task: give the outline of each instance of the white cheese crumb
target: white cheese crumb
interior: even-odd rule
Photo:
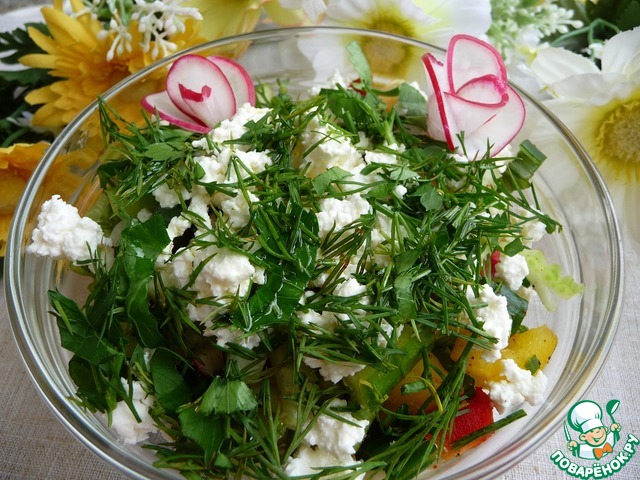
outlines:
[[[245,336],[243,331],[235,327],[221,327],[215,329],[203,331],[205,336],[215,336],[217,345],[224,347],[229,343],[234,343],[251,350],[258,346],[260,344],[261,340],[260,336],[256,334]]]
[[[161,208],[171,208],[177,206],[180,202],[180,198],[175,190],[169,186],[165,181],[152,191],[153,198],[157,201]],[[181,193],[184,199],[187,200],[190,198],[191,194],[192,193],[184,189]]]
[[[358,364],[350,362],[342,362],[336,363],[321,359],[311,357],[303,356],[303,362],[311,368],[318,369],[320,374],[325,380],[330,381],[335,384],[339,382],[346,377],[353,375],[364,369],[365,365]]]
[[[351,278],[346,281],[336,286],[333,292],[334,295],[341,297],[350,297],[363,295],[366,291],[366,286],[361,284],[354,278]]]
[[[497,278],[501,279],[510,290],[517,292],[522,285],[524,279],[529,273],[528,265],[524,256],[520,254],[509,256],[500,252],[499,261],[495,266],[495,273]]]
[[[222,143],[229,140],[241,138],[247,130],[245,124],[251,121],[258,121],[271,111],[266,108],[258,108],[254,107],[248,103],[244,103],[237,111],[233,117],[224,120],[214,129],[209,133],[209,137],[216,143]],[[195,147],[206,149],[208,148],[208,143],[206,137],[193,143]],[[236,147],[240,148],[243,147],[239,145]]]
[[[325,330],[333,331],[338,324],[338,320],[335,314],[331,312],[325,311],[321,313],[311,310],[304,312],[298,312],[297,316],[303,325],[311,326],[315,325]]]
[[[322,412],[316,419],[313,426],[309,431],[304,438],[304,442],[309,445],[317,447],[339,458],[356,453],[355,447],[363,440],[366,432],[366,428],[369,424],[369,420],[357,420],[349,412],[337,412],[331,407],[345,407],[348,403],[344,400],[335,399],[331,402],[329,407],[337,415],[346,421],[339,420]]]
[[[467,297],[471,305],[487,304],[474,310],[476,316],[478,320],[484,322],[483,328],[488,335],[497,339],[497,343],[492,344],[490,350],[484,350],[482,356],[483,359],[489,362],[495,361],[501,358],[500,350],[504,349],[507,346],[512,326],[512,321],[507,310],[507,301],[505,297],[501,295],[496,295],[490,285],[483,285],[479,293],[479,297],[475,297],[471,288],[467,289]]]
[[[349,139],[336,129],[325,124],[316,116],[309,123],[306,130],[302,135],[300,148],[302,152],[307,152],[305,157],[301,161],[299,168],[304,171],[307,177],[314,178],[332,167],[338,167],[350,172],[359,172],[365,165],[362,155],[354,146]]]
[[[225,195],[226,198],[220,202],[220,209],[228,216],[227,221],[230,227],[234,229],[240,229],[248,224],[250,219],[250,208],[245,197],[239,190],[235,197]],[[259,198],[250,192],[248,196],[251,203],[257,202]]]
[[[356,465],[351,455],[343,455],[338,457],[329,452],[319,448],[314,449],[306,445],[301,445],[293,458],[289,458],[285,467],[285,473],[291,477],[314,474],[318,473],[318,469],[323,467],[342,466],[349,466]],[[355,478],[359,480],[364,478],[364,474]],[[332,476],[328,476],[324,478],[332,478]]]
[[[397,184],[393,191],[396,196],[401,199],[402,199],[407,192],[407,188],[403,185],[399,184]]]
[[[251,263],[247,256],[223,248],[215,252],[211,252],[211,249],[204,249],[198,252],[196,261],[205,261],[207,257],[213,253],[213,257],[205,263],[194,284],[195,289],[204,297],[212,296],[219,299],[224,297],[237,295],[244,296],[247,292],[256,269]]]
[[[371,207],[367,200],[363,198],[358,193],[347,197],[341,200],[334,198],[326,198],[320,201],[320,212],[316,213],[319,225],[319,236],[323,239],[333,229],[335,232],[354,222],[364,215],[371,211]]]
[[[127,404],[123,401],[118,402],[115,409],[112,412],[112,427],[125,444],[130,445],[136,444],[147,439],[150,433],[158,431],[148,410],[153,405],[155,400],[153,396],[147,394],[144,390],[139,382],[133,381],[132,386],[133,390],[132,395],[132,403],[141,421],[137,421]]]
[[[74,261],[86,260],[91,258],[91,253],[96,251],[100,245],[111,245],[109,239],[105,238],[100,225],[90,218],[80,216],[76,207],[68,204],[58,195],[54,195],[42,205],[38,218],[38,224],[32,234],[32,242],[27,248],[27,252],[42,256],[48,256],[58,260],[64,258]]]
[[[544,400],[548,382],[546,377],[540,369],[533,376],[530,371],[522,369],[511,359],[503,359],[501,362],[503,370],[502,375],[505,379],[495,382],[488,382],[489,390],[489,395],[499,413],[509,413],[520,407],[526,402],[534,406],[539,404]]]

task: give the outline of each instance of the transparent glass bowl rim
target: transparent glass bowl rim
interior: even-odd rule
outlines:
[[[31,339],[25,336],[23,325],[29,322],[20,308],[21,291],[20,274],[23,251],[22,241],[28,214],[32,206],[32,200],[50,166],[77,129],[88,119],[97,106],[97,100],[81,112],[71,123],[66,126],[47,151],[30,179],[17,207],[10,230],[5,258],[5,291],[13,335],[25,365],[39,393],[61,422],[84,444],[97,455],[132,478],[183,478],[170,472],[157,470],[133,454],[126,454],[115,448],[92,428],[81,415],[69,409],[68,399],[61,397],[51,385]],[[588,362],[584,363],[579,382],[575,381],[565,396],[566,401],[556,406],[552,416],[554,420],[533,429],[528,437],[519,439],[503,452],[500,458],[482,462],[463,471],[455,478],[493,478],[506,472],[525,458],[556,431],[571,403],[587,391],[597,376],[611,348],[619,322],[623,280],[622,241],[611,198],[604,182],[589,156],[573,135],[560,120],[536,99],[516,85],[511,85],[544,115],[560,132],[576,155],[594,187],[602,204],[608,229],[611,235],[607,240],[612,254],[612,295],[609,299],[604,320],[608,325],[607,334],[601,337]],[[443,52],[443,49],[411,38],[384,32],[362,29],[316,26],[272,29],[228,37],[198,45],[173,54],[127,77],[102,95],[102,100],[108,100],[151,71],[168,65],[180,56],[243,41],[249,42],[270,39],[286,39],[296,35],[325,34],[363,35],[400,42],[434,52]]]

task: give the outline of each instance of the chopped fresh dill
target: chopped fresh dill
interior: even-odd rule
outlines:
[[[328,86],[309,99],[293,99],[282,82],[277,92],[258,87],[257,102],[242,125],[221,125],[208,135],[192,134],[147,118],[143,125],[127,124],[103,102],[99,108],[107,151],[97,174],[104,193],[91,214],[114,241],[108,254],[96,252],[91,263],[77,268],[93,279],[85,303],[79,306],[58,292],[49,293],[64,347],[75,354],[68,367],[78,388],[77,401],[90,410],[109,413],[123,400],[135,415],[134,384],[156,399],[150,411],[157,426],[170,440],[146,445],[157,453],[156,467],[179,470],[187,478],[288,478],[291,461],[303,449],[323,445],[309,441],[315,426],[336,423],[367,431],[351,463],[323,466],[297,478],[354,478],[383,471],[387,478],[410,479],[438,459],[446,448],[456,448],[519,417],[514,414],[447,447],[444,442],[474,381],[465,372],[471,351],[492,349],[497,340],[483,329],[484,321],[476,312],[485,305],[472,301],[486,284],[508,299],[514,332],[521,328],[528,303],[492,275],[491,255],[497,252],[511,256],[531,248],[524,229],[540,223],[550,234],[561,226],[539,210],[531,178],[545,157],[526,141],[515,154],[463,163],[427,135],[417,118],[424,108],[422,95],[408,84],[384,93],[376,90],[357,50],[350,51],[362,77],[356,87]],[[388,402],[389,395],[417,365],[422,365],[420,376],[404,384],[401,395],[425,394],[417,412]],[[439,364],[429,360],[431,352],[450,349],[456,338],[466,342],[461,356]]]

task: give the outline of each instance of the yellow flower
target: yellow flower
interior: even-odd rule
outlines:
[[[49,145],[46,141],[34,144],[17,143],[7,148],[0,148],[0,256],[4,256],[9,227],[17,204],[29,178]]]
[[[260,19],[262,12],[262,6],[272,0],[190,0],[183,4],[187,7],[194,7],[198,9],[203,18],[202,23],[202,35],[209,40],[213,40],[236,35],[253,31]]]
[[[597,166],[611,192],[621,223],[630,239],[640,246],[640,217],[636,212],[640,191],[640,60],[640,26],[633,30],[620,33],[606,42],[603,49],[600,68],[584,57],[564,49],[554,48],[541,49],[532,65],[532,71],[540,83],[553,98],[544,102],[572,132],[582,144]]]
[[[31,39],[46,53],[25,55],[20,60],[24,66],[47,69],[52,76],[62,78],[52,84],[29,93],[25,100],[32,105],[42,105],[35,113],[32,121],[33,125],[56,129],[60,129],[70,122],[78,113],[108,89],[132,73],[153,62],[152,48],[144,48],[136,22],[130,22],[129,31],[133,38],[131,51],[124,51],[114,57],[112,61],[106,60],[113,40],[113,33],[104,37],[102,24],[88,13],[81,0],[70,0],[75,15],[68,15],[63,11],[62,0],[54,0],[53,7],[42,7],[42,14],[49,30],[50,37],[33,28],[28,29]],[[198,37],[199,23],[187,19],[185,31],[177,34],[171,39],[180,49],[199,43],[204,39]],[[139,110],[139,105],[128,105],[135,108]],[[120,111],[120,105],[113,106]]]

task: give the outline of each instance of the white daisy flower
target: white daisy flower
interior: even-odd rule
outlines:
[[[544,102],[577,137],[596,164],[611,192],[622,225],[631,240],[640,246],[640,217],[636,211],[640,190],[640,81],[640,26],[633,30],[620,33],[606,42],[602,51],[601,69],[587,58],[561,48],[549,48],[541,49],[532,65],[533,72],[540,84],[553,98]]]
[[[324,26],[338,26],[386,32],[416,39],[445,48],[454,33],[465,33],[483,38],[491,23],[491,9],[490,0],[329,0],[325,14],[320,24]],[[422,69],[420,57],[424,52],[417,48],[408,49],[393,45],[382,39],[369,39],[361,45],[375,73],[388,76],[407,77],[410,70],[417,68]],[[303,50],[307,52],[314,52],[313,62],[316,72],[322,72],[326,80],[334,70],[350,71],[346,53],[343,58],[336,58],[335,52],[341,49],[326,47],[326,37],[322,39],[323,44],[318,44],[316,49],[309,40]],[[350,39],[343,39],[346,45]]]

